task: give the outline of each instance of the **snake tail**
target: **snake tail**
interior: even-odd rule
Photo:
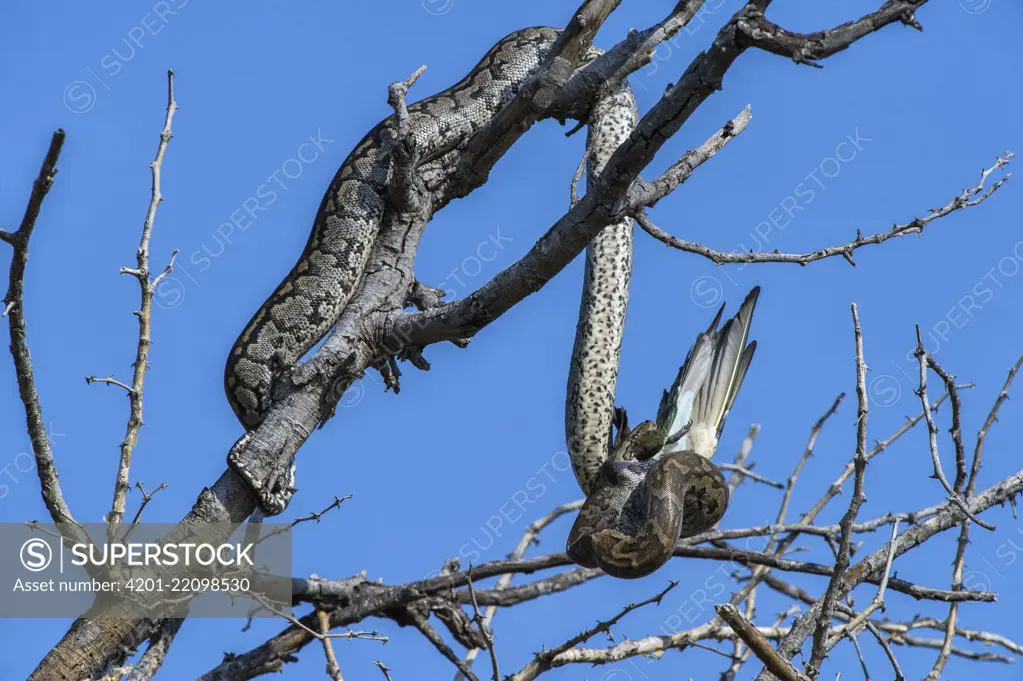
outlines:
[[[658,456],[689,450],[709,459],[713,456],[727,415],[737,395],[756,350],[756,341],[748,342],[753,313],[761,288],[755,287],[747,296],[735,316],[718,329],[724,309],[723,304],[708,329],[700,334],[688,354],[670,390],[665,392],[658,409],[657,422],[669,437],[688,428],[688,432],[676,441],[666,445]]]

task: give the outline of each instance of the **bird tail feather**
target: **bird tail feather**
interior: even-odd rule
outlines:
[[[671,437],[688,426],[688,432],[678,440],[665,446],[662,453],[691,450],[707,458],[712,456],[725,421],[749,367],[756,349],[756,341],[748,342],[752,316],[760,290],[756,286],[747,296],[736,315],[718,329],[724,308],[723,304],[706,332],[700,334],[687,356],[670,390],[664,392],[657,415],[657,424]]]

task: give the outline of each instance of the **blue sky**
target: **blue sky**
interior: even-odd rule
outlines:
[[[386,85],[427,64],[413,95],[425,96],[457,80],[500,37],[525,25],[564,25],[576,2],[474,3],[465,0],[289,4],[169,2],[130,6],[6,4],[0,12],[0,141],[0,225],[15,227],[52,130],[68,131],[59,173],[33,238],[27,285],[28,333],[67,500],[80,520],[97,521],[108,509],[127,403],[118,390],[84,384],[85,374],[128,376],[136,331],[137,284],[116,272],[132,262],[149,194],[149,170],[165,105],[165,69],[174,67],[178,102],[152,250],[155,267],[180,248],[179,266],[158,297],[143,430],[131,479],[170,485],[146,510],[149,521],[176,521],[224,468],[224,454],[241,432],[221,390],[224,358],[238,331],[299,254],[324,188],[352,145],[387,112]],[[723,298],[734,308],[754,284],[764,287],[752,332],[761,347],[725,430],[718,457],[730,461],[751,422],[764,427],[752,453],[759,473],[784,480],[803,448],[811,425],[841,390],[851,395],[826,430],[796,489],[791,518],[808,508],[844,466],[854,448],[853,345],[849,303],[860,306],[872,402],[870,437],[885,438],[918,409],[911,352],[918,322],[938,360],[961,380],[978,384],[964,396],[964,431],[971,442],[1023,344],[1020,321],[1023,192],[1013,180],[986,204],[935,223],[922,235],[859,251],[856,269],[837,258],[805,268],[778,264],[719,268],[637,234],[634,280],[617,398],[637,421],[650,416],[693,339]],[[1006,149],[1023,150],[1018,81],[1023,55],[1017,36],[1023,7],[1008,0],[931,2],[918,13],[924,33],[892,25],[814,70],[762,52],[744,54],[716,93],[665,148],[645,175],[661,170],[749,103],[754,119],[746,132],[652,213],[663,229],[723,249],[805,250],[885,229],[948,201]],[[456,554],[478,562],[503,558],[531,520],[580,494],[563,456],[563,400],[583,267],[580,260],[477,337],[467,351],[448,345],[429,348],[430,374],[406,368],[401,395],[385,394],[375,375],[353,389],[335,419],[300,452],[299,492],[284,519],[319,509],[336,494],[354,497],[321,523],[296,531],[295,572],[343,578],[363,569],[389,583],[419,579]],[[462,297],[521,256],[563,211],[583,142],[550,122],[536,127],[498,164],[488,185],[439,213],[426,235],[416,267],[419,278]],[[694,605],[694,590],[714,579],[735,588],[715,563],[680,560],[636,583],[601,578],[581,588],[497,615],[496,644],[506,673],[628,602],[655,594],[671,578],[682,582],[660,607],[631,615],[615,632],[619,639],[705,621],[708,606]],[[963,606],[962,625],[1018,634],[1015,614],[1023,605],[1023,578],[1015,547],[1023,545],[1023,525],[1007,509],[990,512],[996,533],[974,529],[967,565],[974,583],[1000,591],[998,604]],[[940,502],[921,428],[869,466],[864,518]],[[19,522],[47,516],[23,452],[30,450],[10,362],[0,362],[0,464],[18,478],[0,501],[0,522]],[[191,678],[217,664],[223,651],[246,651],[283,627],[274,622],[187,621],[171,653],[165,678]],[[382,658],[400,679],[451,674],[451,667],[416,633],[373,620],[393,641],[339,643],[341,666],[353,679],[377,675],[371,661]],[[741,2],[709,0],[706,13],[632,79],[641,107],[648,108]],[[553,679],[715,678],[728,662],[704,650],[598,668],[568,667],[548,674]],[[66,629],[66,621],[0,620],[0,678],[24,678]],[[794,30],[814,30],[859,16],[876,2],[778,0],[769,16]],[[1020,404],[1011,399],[989,440],[980,489],[1019,469]],[[898,575],[940,588],[951,582],[952,532],[895,562]],[[778,492],[748,484],[737,494],[722,525],[736,528],[775,517]],[[660,17],[672,3],[624,2],[597,40],[605,46]],[[890,616],[944,615],[945,608],[892,594]],[[322,652],[310,646],[280,679],[322,675]],[[934,653],[898,649],[907,676],[923,676]],[[571,519],[550,527],[536,551],[561,550]],[[850,647],[842,645],[825,671],[858,675]],[[229,224],[255,196],[267,209],[243,229]],[[786,604],[764,593],[757,622],[769,623]],[[878,648],[862,639],[874,675],[890,674]],[[1020,678],[1018,668],[987,664],[979,668],[992,679]],[[826,587],[821,578],[794,579],[816,594]],[[823,516],[835,522],[846,505],[843,496]],[[809,558],[828,560],[820,545],[807,540]],[[953,659],[946,675],[961,678],[966,665]],[[885,541],[880,534],[866,537],[865,552]],[[951,442],[940,441],[950,468]]]

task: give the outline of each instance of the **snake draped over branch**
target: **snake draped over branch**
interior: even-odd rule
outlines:
[[[392,178],[397,119],[392,115],[373,128],[346,158],[330,184],[318,209],[308,241],[296,264],[250,320],[230,350],[225,368],[225,388],[229,403],[246,431],[227,455],[230,467],[247,482],[265,516],[283,512],[295,491],[294,459],[276,465],[270,473],[250,465],[243,457],[252,431],[259,426],[272,402],[276,378],[293,365],[332,329],[359,285],[388,202],[388,188]],[[408,140],[413,143],[423,165],[459,147],[488,124],[544,60],[561,31],[545,26],[516,31],[494,45],[464,79],[438,94],[408,106]]]
[[[707,529],[719,520],[727,504],[727,488],[719,471],[709,462],[726,415],[748,368],[756,344],[746,345],[756,289],[734,318],[718,331],[720,312],[708,332],[700,335],[670,393],[665,393],[656,424],[645,423],[630,432],[623,422],[618,423],[618,443],[609,447],[618,361],[629,288],[632,242],[630,217],[605,228],[587,248],[584,290],[569,380],[566,420],[570,454],[578,482],[588,497],[569,536],[568,549],[571,559],[621,577],[638,577],[652,572],[669,558],[677,537]],[[251,470],[243,455],[252,431],[259,426],[273,401],[275,380],[329,333],[357,289],[386,209],[398,140],[396,116],[392,115],[373,128],[346,158],[327,189],[298,262],[249,321],[230,350],[225,371],[225,389],[231,407],[247,431],[229,451],[228,464],[248,484],[265,516],[284,511],[295,491],[294,457],[267,470]],[[497,42],[461,82],[407,107],[408,134],[423,165],[455,149],[485,127],[543,61],[560,34],[556,28],[539,27],[520,30]],[[594,102],[588,120],[588,172],[595,178],[636,125],[638,117],[634,98],[627,84],[610,87]]]

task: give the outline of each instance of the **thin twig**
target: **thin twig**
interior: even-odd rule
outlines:
[[[172,135],[172,120],[177,107],[174,97],[172,69],[167,71],[167,103],[165,119],[155,157],[150,166],[152,177],[151,197],[145,218],[136,257],[136,269],[123,268],[122,272],[133,276],[139,281],[141,300],[140,308],[136,313],[139,329],[133,376],[130,387],[119,384],[127,389],[130,402],[130,411],[125,435],[120,446],[120,454],[111,509],[107,517],[109,526],[108,535],[112,540],[117,534],[125,512],[126,498],[130,486],[129,479],[132,457],[138,441],[139,432],[143,424],[143,388],[148,367],[151,342],[152,303],[155,290],[155,285],[150,276],[150,244],[157,208],[163,200],[161,189],[161,176],[163,159]]]
[[[918,359],[920,382],[918,392],[926,419],[928,428],[930,451],[934,472],[932,477],[937,478],[947,493],[950,500],[962,511],[965,516],[980,526],[992,531],[996,527],[977,518],[969,509],[960,495],[949,483],[943,471],[938,450],[937,435],[937,429],[929,407],[929,401],[927,393],[927,377],[928,367],[933,364],[933,360],[925,350],[923,344],[919,324],[916,328],[917,342],[916,355]]]
[[[831,246],[804,253],[754,252],[739,253],[716,250],[699,243],[687,241],[674,236],[654,224],[644,212],[638,212],[633,216],[646,232],[663,243],[679,250],[699,255],[712,260],[715,264],[738,263],[789,263],[803,266],[816,261],[841,255],[850,265],[857,265],[852,255],[854,251],[865,246],[883,243],[891,239],[912,234],[920,234],[929,223],[959,210],[978,205],[989,197],[1009,179],[1012,173],[1007,173],[984,192],[985,185],[990,174],[1006,166],[1014,156],[1011,151],[998,156],[994,165],[983,171],[979,183],[957,195],[943,207],[931,209],[925,217],[917,217],[907,223],[897,224],[887,231],[865,236],[857,229],[856,239],[844,244]]]
[[[147,493],[142,482],[137,480],[136,486],[142,494],[143,498],[129,527],[121,541],[125,543],[134,530],[138,523],[142,514],[147,506],[155,495],[168,487],[167,483],[163,482],[151,492]]]
[[[905,677],[897,658],[888,641],[880,632],[873,622],[867,620],[864,625],[871,633],[877,642],[882,648],[888,658],[891,665],[892,665],[895,676],[894,681],[905,681]]]
[[[766,478],[755,473],[750,469],[745,467],[733,464],[722,463],[717,465],[721,470],[730,471],[738,474],[753,481],[761,483],[780,490],[785,489],[784,485],[776,481]]]
[[[960,418],[957,410],[953,409],[952,433],[957,455],[957,477],[955,487],[956,493],[964,493],[967,499],[973,494],[982,459],[984,439],[988,430],[997,418],[997,413],[1001,405],[1008,397],[1008,390],[1023,360],[1022,356],[1010,370],[1001,390],[984,424],[978,434],[973,458],[968,477],[966,473],[961,433]],[[958,617],[958,603],[952,603],[949,608],[944,627],[944,636],[941,647],[926,681],[938,681],[952,652]],[[965,552],[969,542],[969,523],[965,520],[961,525],[953,567],[952,589],[962,589]],[[954,377],[949,376],[928,354],[928,364],[943,380],[950,391],[954,390]],[[952,406],[958,407],[958,396]]]
[[[871,681],[869,671],[856,635],[850,632],[849,638],[853,646],[862,670],[864,674],[865,681]],[[836,681],[838,680],[840,673],[839,671],[836,675]]]
[[[952,512],[955,507],[952,501],[947,501],[942,512],[908,529],[896,537],[895,557],[919,546],[920,542],[961,523],[961,515],[957,512]],[[1001,503],[1023,490],[1023,471],[1018,471],[970,498],[969,503],[971,512],[980,513],[991,507],[996,502]],[[807,637],[812,635],[823,603],[819,600],[797,619],[779,647],[779,651],[785,658],[791,658],[801,649]],[[839,597],[843,597],[870,576],[876,576],[882,568],[887,556],[887,550],[882,547],[849,567],[838,590]],[[758,676],[760,681],[764,681],[771,675],[763,670]],[[893,589],[894,579],[889,584],[889,589]]]
[[[864,623],[868,629],[873,625],[877,630],[894,635],[903,635],[918,629],[945,630],[945,621],[932,618],[925,618],[915,617],[912,621],[905,623],[869,620]],[[979,641],[987,645],[997,645],[1015,654],[1023,654],[1023,646],[1003,636],[994,633],[957,627],[955,631],[956,635],[969,641]],[[764,580],[766,585],[780,593],[802,603],[813,606],[818,600],[806,591],[771,574]],[[834,616],[847,622],[855,616],[855,612],[845,606],[840,606]],[[846,627],[844,626],[834,628],[833,633],[837,635]]]
[[[478,677],[470,669],[455,653],[438,632],[429,624],[429,610],[425,615],[413,607],[406,607],[405,612],[414,627],[447,659],[454,664],[458,672],[457,678],[466,678],[470,681],[478,681]]]
[[[944,370],[929,353],[926,357],[928,365],[942,380],[950,397],[951,411],[951,425],[949,431],[952,437],[955,452],[956,470],[956,476],[952,487],[956,493],[962,496],[967,477],[965,450],[962,440],[961,421],[962,408],[955,378]]]
[[[347,495],[343,497],[334,496],[332,503],[318,512],[313,512],[306,516],[299,517],[286,526],[276,528],[259,539],[254,543],[257,545],[266,541],[272,537],[291,531],[295,527],[301,524],[309,522],[319,523],[326,514],[332,510],[340,508],[344,502],[351,499],[351,495]]]
[[[329,614],[322,610],[316,610],[317,617],[320,628],[321,640],[326,660],[326,674],[334,681],[343,681],[343,677],[335,654],[331,640],[328,636],[330,629],[330,623]]]
[[[671,193],[691,175],[693,169],[690,158],[686,154],[673,164],[657,178],[644,186],[645,191],[641,192],[641,199],[633,204],[633,208],[638,220],[646,217],[644,209],[655,205],[658,201]],[[752,118],[751,108],[748,104],[736,117],[727,122],[722,129],[721,136],[726,141],[738,135],[745,130]]]
[[[824,658],[827,654],[827,638],[833,612],[840,596],[839,586],[850,563],[852,528],[865,497],[863,490],[865,469],[867,464],[866,448],[869,405],[866,389],[866,365],[864,359],[862,332],[856,303],[851,305],[855,342],[856,390],[858,406],[856,448],[854,459],[855,472],[854,489],[849,506],[840,523],[842,530],[833,574],[823,598],[814,633],[811,655],[806,667],[808,677],[816,678]],[[893,558],[895,545],[893,537],[889,558]],[[887,572],[882,578],[882,584],[887,585],[888,577]]]
[[[671,581],[669,585],[657,594],[645,600],[627,605],[611,618],[599,622],[594,626],[570,638],[564,642],[548,650],[543,651],[535,655],[533,660],[519,671],[508,677],[508,681],[521,681],[534,678],[545,671],[551,669],[556,658],[579,645],[587,641],[597,634],[603,632],[609,632],[611,628],[627,615],[633,611],[651,604],[659,605],[665,595],[677,586],[679,582]]]
[[[995,402],[977,436],[971,473],[971,481],[975,481],[980,467],[982,454],[987,434],[997,419],[998,412],[1001,406],[1009,397],[1009,390],[1015,377],[1023,363],[1023,356],[1021,356],[1009,371],[1001,390]],[[972,489],[968,487],[967,496],[972,495]]]
[[[355,631],[349,630],[338,633],[326,633],[312,629],[299,619],[290,614],[279,609],[258,594],[252,593],[252,598],[258,602],[270,612],[287,621],[291,624],[301,629],[317,640],[331,639],[366,640],[378,641],[383,644],[388,642],[388,637],[376,631]],[[322,628],[317,614],[317,627]],[[327,617],[329,626],[329,612]],[[325,612],[321,610],[317,613]]]
[[[825,644],[825,648],[830,651],[842,636],[855,634],[858,628],[863,625],[876,610],[885,611],[885,593],[890,577],[891,566],[894,558],[895,540],[898,533],[898,520],[893,524],[889,552],[881,582],[877,591],[869,606],[859,613]]]
[[[994,653],[976,652],[952,646],[950,650],[950,654],[967,660],[997,662],[1009,664],[1015,662],[1014,658]],[[896,635],[891,637],[890,641],[898,645],[907,645],[926,648],[939,649],[944,645],[943,639],[932,639],[906,635]]]
[[[796,482],[805,464],[813,454],[817,440],[825,424],[838,410],[845,396],[844,392],[838,395],[829,408],[814,424],[806,446],[792,473],[788,479],[776,522],[780,523],[784,521],[794,488]]]
[[[740,467],[744,466],[750,454],[755,440],[761,429],[760,424],[752,424],[747,433],[733,462],[733,466]],[[734,493],[737,488],[745,479],[736,469],[730,477],[728,482],[730,493]]]
[[[806,446],[787,481],[785,489],[776,518],[776,524],[783,523],[787,513],[794,487],[803,467],[812,455],[819,435],[824,425],[837,411],[846,393],[840,393],[826,412],[815,422]],[[741,589],[733,595],[730,601],[733,605],[754,593],[761,580],[769,574],[769,568],[757,566],[753,571],[750,581]],[[775,533],[773,533],[765,548],[765,552],[780,556],[800,534],[796,532],[790,532],[780,542],[776,541]],[[806,516],[800,522],[800,526],[809,526],[813,519]]]
[[[384,676],[386,681],[392,681],[390,674],[390,670],[381,660],[376,660],[374,663]]]
[[[133,391],[132,387],[112,377],[106,377],[86,376],[85,379],[86,384],[101,383],[122,388],[130,396]]]
[[[493,681],[501,681],[498,661],[494,645],[494,639],[492,634],[487,628],[484,623],[475,595],[472,582],[472,568],[470,567],[466,577],[467,589],[471,600],[473,611],[473,621],[477,626],[484,640],[491,659],[493,674]]]
[[[945,621],[945,630],[941,646],[932,668],[925,678],[925,681],[938,681],[952,652],[953,644],[958,616],[959,603],[952,603],[949,607],[949,611]],[[969,522],[965,520],[961,525],[953,567],[952,590],[962,588],[964,560],[965,556],[965,550],[969,540]]]
[[[840,493],[845,482],[854,472],[854,462],[850,460],[838,477],[827,489],[824,495],[801,518],[801,522],[811,523],[834,497]],[[886,439],[877,443],[867,455],[868,462],[878,455],[882,453],[925,418],[922,412],[913,417],[907,417],[906,422],[890,436]],[[945,392],[931,407],[931,413],[935,412],[948,396]]]

